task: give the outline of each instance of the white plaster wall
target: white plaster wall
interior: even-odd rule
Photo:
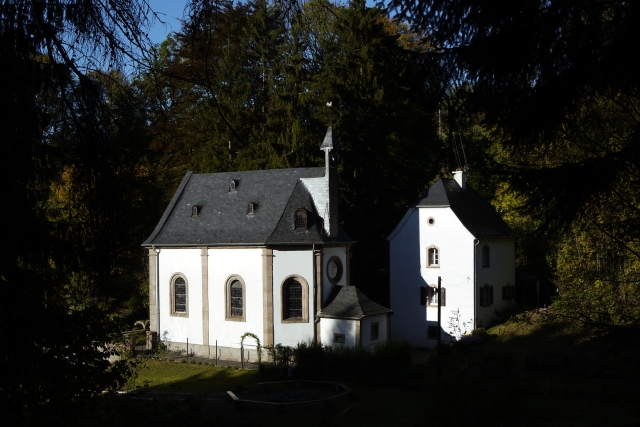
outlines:
[[[274,344],[281,344],[291,346],[295,346],[299,342],[313,339],[314,329],[314,318],[315,314],[313,310],[314,288],[313,267],[314,261],[312,248],[307,249],[277,250],[273,250],[273,299],[274,331]],[[305,279],[308,285],[308,308],[309,318],[307,323],[282,323],[282,303],[281,292],[283,280],[292,275],[297,275]]]
[[[332,290],[335,285],[328,280],[327,267],[329,259],[334,256],[338,256],[342,262],[343,270],[341,279],[338,281],[337,286],[344,286],[347,282],[347,264],[349,261],[346,257],[346,251],[345,247],[327,247],[323,249],[323,270],[322,274],[323,282],[323,306],[325,305]]]
[[[416,208],[410,214],[403,226],[392,238],[390,245],[391,309],[395,311],[391,321],[391,337],[395,340],[407,340],[415,347],[434,347],[437,341],[427,339],[428,326],[437,324],[437,307],[420,306],[420,287],[437,286],[439,275],[442,279],[442,285],[446,290],[446,306],[441,308],[442,332],[449,332],[448,322],[453,310],[459,310],[461,319],[474,319],[474,275],[473,271],[474,259],[474,237],[460,222],[450,208]],[[439,247],[439,268],[427,267],[427,248],[433,245]],[[435,224],[431,226],[426,221],[432,216],[435,220]]]
[[[372,348],[379,343],[383,343],[387,341],[387,314],[380,314],[364,317],[361,321],[361,333],[362,346],[366,348]],[[378,340],[371,340],[371,324],[377,322],[378,322],[379,326]]]
[[[494,292],[493,298],[494,304],[489,307],[480,307],[479,302],[479,296],[476,297],[477,311],[477,325],[486,327],[491,325],[496,317],[495,310],[503,311],[511,307],[514,303],[514,298],[510,301],[502,299],[502,287],[508,283],[515,287],[515,243],[513,239],[498,239],[490,240],[480,240],[476,248],[477,290],[486,283],[493,286]],[[482,249],[486,243],[490,249],[490,267],[482,267]]]
[[[419,213],[417,209],[412,209],[408,214],[408,218],[400,230],[390,241],[390,308],[395,312],[391,319],[391,340],[408,341],[414,346],[426,348],[426,326],[425,321],[426,317],[425,308],[419,304],[419,290],[421,286],[427,286],[420,272],[420,254]]]
[[[356,321],[352,320],[338,319],[322,318],[320,323],[321,325],[321,342],[326,345],[330,345],[336,347],[354,347],[356,343],[355,339],[356,331]],[[334,342],[334,333],[345,334],[345,344],[340,344]]]
[[[218,346],[239,348],[241,336],[247,332],[255,333],[264,343],[263,330],[263,260],[261,248],[239,249],[208,248],[208,263],[209,281],[208,285],[209,297],[209,344],[214,347],[217,339]],[[226,313],[225,288],[227,279],[233,274],[241,277],[245,284],[245,321],[225,321]],[[253,340],[248,339],[246,344],[253,344]]]
[[[159,259],[160,295],[160,337],[168,339],[173,342],[186,342],[188,337],[190,344],[203,344],[202,333],[202,272],[201,249],[168,249],[164,248],[160,250]],[[182,273],[186,278],[188,286],[187,296],[188,302],[188,317],[171,316],[170,297],[171,279],[175,273]]]

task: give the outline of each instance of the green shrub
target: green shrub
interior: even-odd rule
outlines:
[[[338,376],[366,376],[374,372],[378,375],[387,372],[395,372],[410,366],[411,358],[411,348],[408,342],[389,342],[379,344],[372,349],[347,347],[336,347],[315,343],[311,340],[298,343],[293,350],[294,362],[299,375],[306,377],[324,378]]]

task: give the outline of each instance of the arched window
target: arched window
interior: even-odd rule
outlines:
[[[298,209],[295,213],[295,230],[298,231],[306,231],[307,229],[307,212],[302,208],[303,209]]]
[[[300,283],[294,280],[292,280],[288,285],[286,289],[286,297],[285,301],[286,305],[286,318],[294,319],[295,318],[302,318],[302,287]]]
[[[255,212],[255,207],[253,203],[249,203],[247,209],[247,215],[253,215]]]
[[[302,278],[295,276],[284,281],[282,288],[282,318],[284,323],[304,322],[308,322],[308,284]]]
[[[171,307],[171,316],[181,316],[183,317],[188,315],[188,285],[185,277],[180,274],[175,274],[171,281],[170,299]]]
[[[440,249],[435,246],[431,246],[427,248],[427,266],[430,267],[439,267],[440,265],[440,255],[439,250]]]
[[[239,316],[243,316],[243,295],[242,284],[236,280],[231,284],[230,289],[231,298],[230,302],[231,310],[231,317]]]
[[[229,184],[229,192],[236,191],[236,184],[235,180],[231,180]]]
[[[489,246],[485,244],[482,249],[482,267],[485,268],[490,267],[490,248]]]
[[[191,217],[199,215],[198,214],[198,208],[197,206],[193,206],[191,212],[192,210],[191,214],[193,216]]]
[[[244,281],[238,275],[233,275],[227,279],[225,288],[226,302],[226,320],[241,321],[245,321],[245,299],[246,293]]]

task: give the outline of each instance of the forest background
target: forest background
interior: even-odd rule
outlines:
[[[386,238],[415,199],[432,183],[460,167],[469,167],[469,183],[494,205],[517,235],[517,267],[547,277],[558,286],[557,308],[565,315],[602,328],[638,328],[640,321],[638,159],[640,153],[637,70],[626,48],[638,39],[640,7],[632,2],[562,2],[392,1],[389,10],[370,8],[361,0],[338,5],[325,0],[240,2],[193,0],[188,2],[182,29],[154,47],[145,36],[150,11],[145,1],[111,0],[104,2],[8,1],[0,5],[1,77],[0,98],[11,107],[0,119],[0,136],[7,160],[2,172],[6,188],[0,278],[2,282],[1,399],[10,411],[27,411],[81,399],[116,386],[128,375],[131,361],[107,367],[105,346],[136,320],[147,318],[148,286],[146,255],[139,244],[149,235],[187,169],[197,173],[323,165],[319,146],[328,126],[333,126],[340,142],[340,222],[356,241],[351,259],[353,283],[382,304],[388,303],[388,249]]]

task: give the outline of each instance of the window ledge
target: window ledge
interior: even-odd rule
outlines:
[[[289,318],[287,319],[283,319],[282,322],[283,324],[290,323],[307,323],[309,322],[308,319],[300,318]]]
[[[187,318],[189,317],[188,313],[173,312],[169,314],[171,315],[169,316],[176,317],[183,317]]]
[[[225,317],[225,321],[243,322],[246,322],[245,317],[237,316],[231,316],[229,317]]]

